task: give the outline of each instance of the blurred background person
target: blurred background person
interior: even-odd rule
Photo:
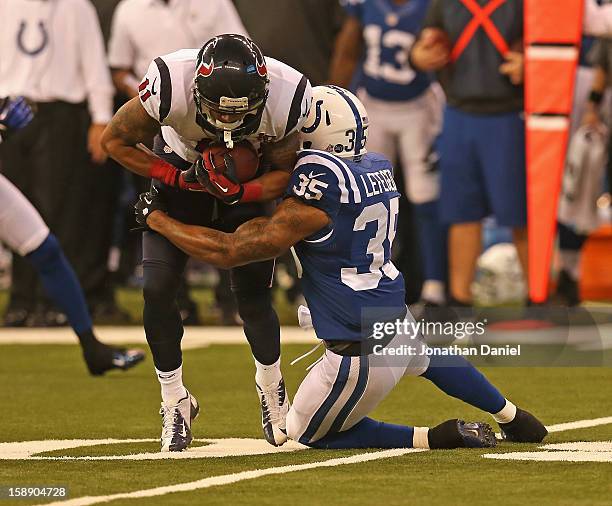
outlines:
[[[234,0],[234,4],[252,39],[262,50],[265,55],[283,61],[308,77],[313,86],[326,83],[329,78],[329,67],[336,37],[344,19],[344,12],[337,0],[284,0],[280,2],[274,2],[273,13],[270,12],[271,4],[269,0]]]
[[[438,216],[439,176],[434,143],[441,129],[444,100],[443,93],[438,84],[433,82],[429,74],[413,70],[408,60],[409,52],[421,28],[430,0],[344,0],[344,4],[348,15],[339,34],[331,70],[330,82],[348,88],[361,61],[356,84],[359,96],[367,109],[369,117],[368,140],[369,150],[383,154],[402,170],[405,194],[413,206],[413,214],[417,226],[424,282],[420,294],[422,304],[433,306],[445,304],[446,252],[446,227],[440,224]],[[408,233],[401,231],[401,256],[405,256],[411,247]],[[413,277],[407,274],[406,279]]]
[[[139,84],[153,58],[181,49],[200,47],[213,36],[224,33],[232,33],[248,35],[233,5],[230,0],[148,0],[122,0],[118,4],[113,17],[109,48],[109,62],[116,88],[129,98],[137,97]]]
[[[152,60],[158,57],[181,49],[201,47],[205,41],[221,33],[232,33],[248,35],[236,10],[230,0],[123,0],[118,3],[113,16],[108,49],[113,81],[117,90],[124,100],[137,96],[139,84]],[[136,244],[139,238],[126,234],[132,219],[132,206],[137,194],[148,189],[149,181],[122,170],[122,182],[115,231],[115,246],[112,257],[113,269],[119,269],[120,262],[133,270],[133,263],[121,257],[124,252],[132,259],[140,249]],[[223,324],[238,324],[237,312],[229,281],[229,271],[218,270],[219,278],[215,291],[215,298],[221,312],[221,319]],[[184,325],[200,324],[196,303],[190,298],[187,282],[183,279],[178,302]]]
[[[0,96],[24,96],[37,106],[37,114],[33,121],[0,147],[0,158],[3,171],[34,205],[56,235],[81,282],[91,309],[95,313],[97,303],[113,296],[105,261],[110,243],[113,197],[113,175],[100,166],[106,158],[100,144],[100,137],[112,114],[113,87],[106,61],[103,41],[95,9],[88,0],[13,0],[0,3]],[[14,257],[10,300],[5,316],[5,324],[15,326],[64,324],[66,319],[43,294],[34,269],[22,258]],[[90,205],[92,200],[99,203],[95,206]]]
[[[452,306],[472,305],[471,286],[474,276],[477,259],[482,250],[482,219],[493,214],[499,225],[511,228],[524,275],[527,271],[525,133],[523,114],[523,61],[522,48],[523,26],[523,0],[498,2],[483,15],[483,6],[490,4],[473,0],[446,1],[431,0],[423,29],[410,54],[410,60],[415,68],[425,72],[437,70],[448,101],[444,114],[444,122],[439,144],[441,179],[440,212],[442,221],[449,224],[449,288]],[[471,30],[468,25],[476,19],[476,30]]]
[[[590,232],[599,227],[596,201],[603,192],[603,180],[609,149],[610,100],[606,93],[610,86],[612,78],[612,40],[608,39],[593,40],[589,38],[584,38],[576,83],[570,130],[571,138],[559,209],[559,250],[560,272],[557,280],[556,301],[571,307],[580,304],[581,300],[579,289],[581,252]]]

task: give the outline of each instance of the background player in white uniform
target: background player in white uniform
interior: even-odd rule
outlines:
[[[200,8],[201,4],[198,0],[123,0],[118,4],[113,16],[111,34],[108,47],[108,58],[112,73],[113,81],[117,89],[130,98],[137,96],[140,79],[145,73],[151,61],[157,56],[188,47],[197,47],[218,33],[232,33],[248,35],[231,0],[206,0],[206,9]]]
[[[405,374],[424,376],[446,393],[492,414],[508,440],[540,442],[547,433],[545,427],[532,415],[508,402],[488,380],[461,356],[426,356],[424,346],[407,334],[391,334],[383,341],[369,339],[377,321],[386,322],[405,317],[403,279],[390,259],[397,220],[399,195],[393,181],[391,164],[382,155],[366,152],[367,112],[357,98],[342,88],[324,86],[314,88],[312,112],[302,131],[303,147],[283,201],[271,218],[260,218],[247,222],[232,234],[181,223],[165,214],[163,198],[144,193],[135,207],[137,220],[162,234],[187,253],[219,267],[226,268],[277,256],[294,245],[303,271],[303,287],[317,337],[322,339],[327,349],[321,361],[314,366],[300,386],[287,418],[287,432],[290,438],[317,448],[407,447],[443,448],[495,446],[495,438],[490,425],[451,420],[432,428],[393,425],[369,419],[366,415],[378,405]],[[384,355],[371,353],[373,345],[382,344],[381,348],[401,350],[403,345],[415,344],[416,354]],[[198,170],[198,178],[207,177]]]
[[[27,259],[36,270],[47,293],[67,316],[69,322],[79,339],[89,372],[93,375],[100,375],[111,369],[129,369],[144,359],[144,353],[139,350],[123,350],[106,345],[97,340],[93,332],[92,323],[81,287],[57,240],[34,207],[14,185],[0,173],[0,242],[4,243],[14,252]],[[26,126],[33,119],[33,112],[30,106],[22,96],[15,99],[0,99],[0,142],[12,132]]]
[[[131,171],[154,180],[153,187],[167,202],[170,215],[194,225],[206,225],[230,232],[249,219],[266,214],[266,203],[282,195],[290,177],[299,145],[298,132],[307,116],[311,100],[311,87],[305,76],[279,61],[264,58],[258,47],[245,36],[226,34],[213,38],[200,49],[187,49],[157,58],[152,62],[139,88],[139,97],[131,100],[117,112],[105,133],[104,144],[110,155]],[[183,329],[175,298],[187,255],[160,235],[149,230],[143,236],[144,298],[144,325],[162,390],[162,451],[181,451],[191,442],[191,420],[197,412],[197,404],[182,384],[182,358],[180,345]],[[271,287],[274,259],[268,259],[259,263],[232,269],[230,275],[239,313],[256,363],[256,384],[262,407],[262,424],[266,439],[273,444],[282,444],[286,439],[284,425],[288,404],[280,369],[280,334],[278,318],[271,304]],[[210,171],[210,178],[202,184],[195,179],[195,169],[211,162],[200,154],[211,141],[224,142],[228,147],[244,139],[251,141],[262,154],[258,178],[242,184],[214,171]],[[156,156],[138,149],[136,144],[153,142]]]
[[[370,149],[383,154],[402,168],[406,195],[413,205],[419,239],[424,283],[421,292],[422,302],[438,305],[445,303],[446,253],[446,227],[439,224],[437,209],[439,190],[439,177],[434,142],[441,130],[444,97],[440,86],[431,79],[430,75],[413,69],[408,60],[408,54],[421,28],[428,6],[428,0],[347,0],[343,2],[347,17],[339,36],[331,68],[330,82],[348,88],[354,78],[358,94],[368,111],[370,122],[367,133]],[[358,68],[363,48],[363,64]]]

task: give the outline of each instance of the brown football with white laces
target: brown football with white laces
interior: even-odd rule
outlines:
[[[252,180],[256,175],[259,165],[259,157],[255,148],[248,140],[244,140],[235,144],[233,148],[229,149],[223,144],[212,143],[207,146],[202,153],[203,158],[212,155],[214,165],[219,173],[224,173],[226,169],[225,156],[230,156],[234,163],[235,174],[239,182],[243,183]]]

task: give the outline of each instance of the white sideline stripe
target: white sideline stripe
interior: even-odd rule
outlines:
[[[569,430],[574,430],[584,428],[588,428],[603,425],[612,424],[612,417],[604,417],[595,419],[587,420],[582,420],[571,422],[563,423],[547,426],[548,432],[561,432]]]
[[[551,425],[546,427],[549,433],[560,432],[571,430],[594,427],[602,425],[612,424],[612,417],[601,417],[603,418],[581,420]],[[502,440],[501,433],[496,433],[496,438],[499,440]]]
[[[18,344],[23,345],[50,344],[76,345],[78,340],[70,328],[65,328],[17,329],[0,329],[0,345]],[[189,349],[206,347],[215,344],[246,344],[247,342],[241,327],[214,327],[186,327],[182,343],[183,349]],[[146,344],[144,330],[141,326],[125,327],[110,327],[102,326],[96,328],[96,333],[100,340],[109,344]],[[281,330],[281,343],[311,344],[318,341],[313,330],[305,330],[296,326],[283,326]]]
[[[370,453],[360,454],[349,457],[338,458],[305,464],[283,466],[261,469],[210,477],[195,481],[175,485],[159,487],[126,493],[96,496],[88,496],[62,501],[57,501],[50,503],[44,503],[44,506],[54,505],[71,506],[87,506],[122,499],[133,499],[160,496],[177,492],[185,492],[208,488],[216,486],[230,484],[271,475],[282,474],[324,467],[329,467],[366,462],[385,458],[396,457],[406,454],[427,451],[423,449],[394,449]]]

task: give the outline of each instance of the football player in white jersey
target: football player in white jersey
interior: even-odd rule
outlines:
[[[101,375],[112,369],[129,369],[144,359],[144,353],[137,349],[121,349],[106,345],[96,338],[84,295],[75,273],[66,258],[57,239],[51,232],[36,209],[14,185],[0,173],[0,241],[9,246],[11,250],[27,259],[38,272],[42,284],[47,294],[66,315],[71,326],[78,337],[89,372],[93,375]],[[34,115],[31,107],[24,97],[0,98],[0,142],[14,132],[26,127],[33,119]]]
[[[154,59],[140,85],[139,95],[121,108],[109,124],[103,138],[103,144],[109,155],[133,172],[153,179],[152,187],[167,201],[169,214],[186,223],[209,226],[230,232],[249,219],[266,214],[269,203],[283,194],[294,166],[299,145],[298,133],[309,113],[312,87],[305,76],[281,62],[264,56],[252,41],[242,35],[226,34],[211,39],[200,49],[185,49]],[[182,451],[192,442],[191,423],[199,411],[198,404],[182,383],[182,359],[180,343],[183,329],[175,301],[180,276],[188,256],[162,236],[148,229],[143,236],[144,298],[144,325],[162,391],[162,451]],[[271,444],[278,445],[286,441],[285,420],[289,405],[280,370],[280,335],[278,318],[271,304],[271,289],[274,259],[231,269],[232,288],[256,364],[256,385],[261,404],[264,435]],[[195,168],[206,165],[200,154],[211,141],[223,142],[229,147],[246,138],[260,153],[260,166],[256,179],[242,184],[214,171],[207,172],[209,178],[203,185],[195,178]],[[154,154],[138,148],[139,143],[154,145]]]

